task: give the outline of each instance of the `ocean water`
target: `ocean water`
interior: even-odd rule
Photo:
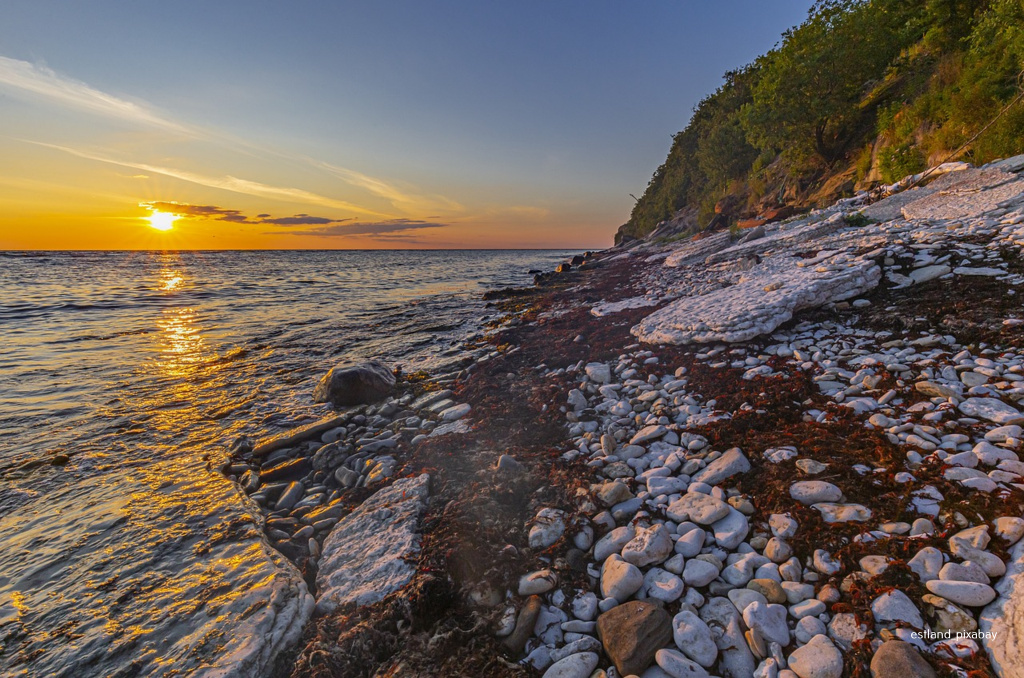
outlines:
[[[310,403],[311,388],[329,367],[341,361],[379,358],[410,371],[442,369],[463,337],[479,329],[490,313],[479,296],[487,289],[531,283],[530,269],[549,270],[572,253],[551,251],[483,251],[60,253],[0,254],[0,676],[216,675],[228,665],[257,667],[269,644],[285,643],[302,605],[301,583],[280,556],[267,546],[252,518],[256,510],[233,485],[210,470],[227,442],[243,433],[259,437],[325,414],[326,407]]]

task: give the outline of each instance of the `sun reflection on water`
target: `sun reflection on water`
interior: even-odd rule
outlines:
[[[162,285],[160,289],[164,291],[172,291],[179,288],[184,280],[184,278],[176,272],[169,273],[169,277],[165,277],[162,281]]]

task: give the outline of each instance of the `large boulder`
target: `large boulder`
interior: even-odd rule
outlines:
[[[390,393],[396,382],[395,375],[383,365],[375,361],[371,361],[354,365],[346,364],[335,366],[320,380],[313,392],[313,401],[319,403],[330,403],[336,406],[348,406],[369,403],[379,400]]]

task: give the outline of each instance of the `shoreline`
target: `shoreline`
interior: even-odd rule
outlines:
[[[598,253],[578,272],[554,276],[551,283],[495,303],[513,321],[486,338],[487,358],[450,383],[449,408],[467,404],[446,434],[395,443],[391,476],[404,483],[429,475],[429,497],[415,507],[406,583],[371,599],[340,596],[331,612],[314,616],[295,652],[280,659],[275,676],[554,675],[732,676],[883,675],[877,667],[910,663],[923,675],[956,675],[957,669],[1007,677],[1023,665],[1013,649],[1014,569],[1020,564],[1024,509],[1017,382],[1024,379],[1023,314],[1015,287],[1024,282],[1019,253],[1024,236],[1024,189],[1015,169],[1000,177],[962,168],[938,187],[911,195],[899,193],[867,207],[848,202],[821,213],[769,227],[744,242],[645,243]],[[912,635],[930,628],[968,634],[942,648]],[[368,562],[344,562],[349,593]],[[996,630],[998,642],[968,636]],[[852,269],[851,285],[834,284]]]

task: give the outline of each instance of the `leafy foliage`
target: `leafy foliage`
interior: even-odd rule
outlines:
[[[722,87],[699,103],[685,129],[675,135],[666,161],[655,173],[620,234],[639,238],[682,211],[696,215],[698,226],[708,224],[718,210],[728,221],[773,205],[809,206],[831,196],[815,194],[833,177],[848,172],[864,186],[880,181],[891,182],[943,159],[989,123],[1019,92],[1018,74],[1024,69],[1024,0],[818,0],[803,23],[783,34],[780,45],[748,66],[726,74]],[[977,163],[1024,152],[1024,103],[1009,109],[959,157]]]

